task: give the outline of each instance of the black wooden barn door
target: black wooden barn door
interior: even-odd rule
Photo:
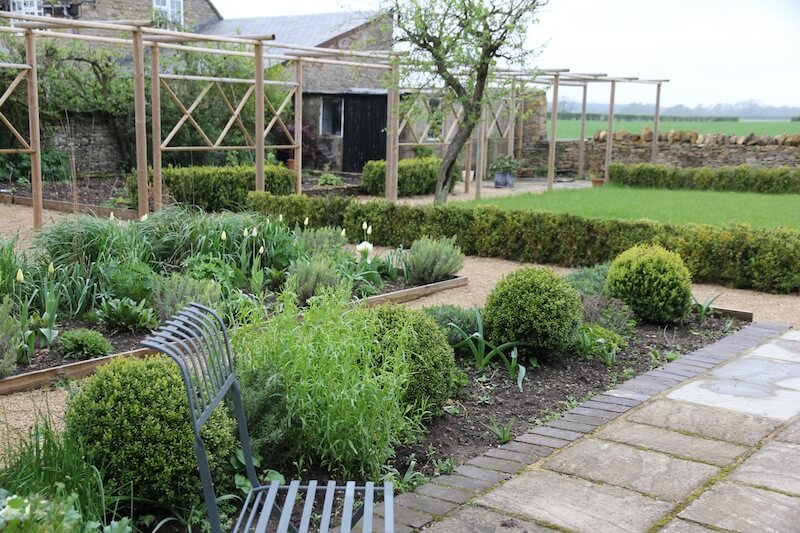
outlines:
[[[385,159],[386,155],[386,141],[387,101],[385,95],[351,95],[345,97],[344,110],[343,155],[342,170],[346,172],[361,172],[364,165],[367,161]]]

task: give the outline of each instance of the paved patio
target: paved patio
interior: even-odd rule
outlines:
[[[753,324],[732,336],[628,382],[577,407],[558,420],[534,430],[459,467],[453,475],[444,476],[396,499],[397,532],[422,528],[435,533],[580,531],[591,532],[794,532],[800,531],[800,332],[775,324]]]

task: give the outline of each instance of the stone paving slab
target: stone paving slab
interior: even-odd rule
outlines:
[[[731,473],[728,479],[751,485],[759,486],[800,496],[800,445],[774,441],[768,443],[746,460]]]
[[[659,399],[627,415],[627,420],[656,426],[709,438],[750,445],[754,445],[778,426],[782,422],[773,419],[691,403],[675,401],[667,399]]]
[[[659,530],[659,533],[709,533],[714,531],[710,529],[694,523],[683,520],[677,519],[672,521],[664,527]]]
[[[577,532],[598,533],[609,533],[643,531],[667,514],[672,507],[670,503],[657,500],[626,489],[593,483],[553,472],[540,470],[525,472],[476,500],[478,504]]]
[[[800,390],[792,390],[779,387],[746,382],[733,379],[711,379],[693,381],[670,393],[667,398],[700,404],[716,408],[750,414],[785,421],[800,413]]]
[[[505,516],[480,507],[468,506],[462,509],[455,515],[435,524],[425,531],[435,533],[548,533],[556,531],[518,518]]]
[[[781,335],[782,340],[783,339],[799,341],[800,341],[800,330],[791,330]]]
[[[797,421],[789,426],[777,435],[776,439],[781,441],[794,443],[796,444],[800,444],[800,421]]]
[[[721,466],[729,465],[739,456],[748,450],[748,447],[721,441],[692,436],[656,427],[620,420],[601,429],[595,437],[684,457]]]
[[[743,532],[774,533],[785,533],[796,532],[800,523],[800,499],[774,492],[725,482],[714,485],[709,491],[704,493],[686,509],[679,514],[680,518],[685,518],[724,529]]]
[[[583,440],[564,450],[544,463],[544,468],[579,477],[637,491],[663,500],[678,501],[686,497],[719,471],[715,466],[674,458],[658,452],[646,451],[622,444],[592,438]]]

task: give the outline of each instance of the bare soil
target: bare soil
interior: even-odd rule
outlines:
[[[126,179],[123,175],[115,177],[77,178],[77,203],[116,208],[127,207],[128,193],[126,187]],[[73,190],[72,183],[68,181],[60,182],[44,182],[42,190],[42,199],[73,202]],[[0,181],[0,192],[4,193],[30,197],[32,193],[30,184]]]

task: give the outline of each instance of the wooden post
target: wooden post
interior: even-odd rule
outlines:
[[[138,196],[138,210],[140,217],[149,212],[148,178],[147,157],[145,80],[143,35],[141,30],[134,30],[133,35],[133,54],[135,114],[136,161]]]
[[[151,43],[151,134],[153,186],[153,201],[154,211],[159,211],[162,207],[162,164],[161,141],[161,106],[160,83],[160,67],[159,48],[157,43]]]
[[[295,167],[296,174],[295,194],[302,194],[302,154],[303,134],[302,130],[303,126],[303,69],[302,60],[295,60],[296,77],[297,87],[296,85],[294,113],[295,117],[294,123],[295,139],[296,146],[294,151]]]
[[[255,168],[256,172],[255,181],[255,190],[263,192],[265,189],[264,166],[265,156],[265,126],[264,122],[265,104],[264,81],[264,55],[263,44],[259,43],[254,46],[255,62]]]
[[[611,85],[607,134],[606,139],[606,144],[604,170],[604,183],[608,183],[609,179],[609,166],[611,161],[612,149],[613,125],[614,109],[615,95],[616,81],[612,80]]]
[[[584,83],[582,93],[581,127],[580,129],[579,148],[578,176],[582,178],[585,177],[585,155],[586,119],[587,101],[588,83]]]
[[[27,74],[28,111],[30,144],[32,197],[33,211],[33,221],[34,229],[41,229],[43,224],[42,178],[41,167],[41,152],[37,68],[35,36],[31,30],[25,30],[25,38],[26,60],[30,68]]]
[[[515,142],[516,108],[516,101],[515,96],[516,84],[512,82],[511,94],[509,100],[509,122],[507,126],[507,155],[512,158],[515,157]]]
[[[547,182],[547,191],[552,191],[554,182],[555,172],[556,146],[557,118],[559,81],[560,75],[556,73],[553,79],[553,91],[551,117],[551,130],[549,146]]]
[[[475,198],[480,200],[481,196],[482,182],[486,178],[488,153],[488,139],[487,124],[488,120],[486,107],[484,104],[481,111],[480,126],[477,149],[476,170]]]
[[[660,113],[661,82],[657,83],[657,84],[654,120],[654,126],[652,144],[652,149],[651,162],[656,163],[658,152],[659,129]]]
[[[464,191],[467,195],[470,192],[472,175],[473,151],[473,139],[471,135],[467,141],[465,157],[465,182]]]
[[[393,63],[390,74],[390,86],[387,93],[387,127],[386,131],[387,137],[385,189],[385,198],[393,203],[397,201],[398,190],[397,179],[399,153],[399,116],[400,108],[399,81],[399,70],[397,65]]]

